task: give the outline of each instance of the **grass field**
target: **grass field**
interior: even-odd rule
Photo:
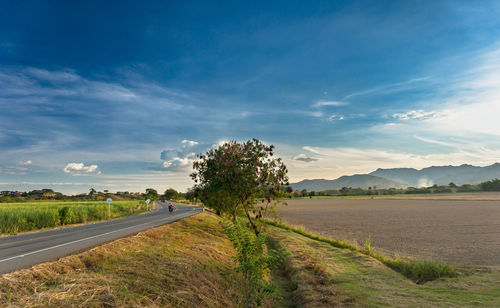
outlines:
[[[54,202],[40,201],[38,202],[4,203],[0,203],[0,233],[5,234],[12,234],[46,228],[51,228],[64,225],[75,224],[108,219],[108,204],[103,201],[75,202]],[[148,208],[144,202],[134,200],[132,201],[114,201],[111,206],[111,218],[114,218],[133,215],[144,211]]]
[[[356,243],[362,247],[366,239],[370,237],[372,247],[387,255],[393,256],[397,255],[421,258],[425,259],[429,258],[454,264],[481,265],[500,265],[500,201],[460,200],[408,200],[360,199],[354,198],[338,199],[309,199],[287,200],[288,206],[279,206],[278,211],[286,224],[304,226],[307,230],[327,237]]]

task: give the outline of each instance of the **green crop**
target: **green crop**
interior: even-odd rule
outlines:
[[[47,228],[51,228],[63,225],[83,223],[101,220],[108,219],[108,206],[106,202],[102,201],[94,201],[90,202],[36,202],[6,203],[0,204],[0,233],[14,234],[16,233]],[[135,200],[133,201],[116,201],[111,204],[111,218],[133,215],[145,211],[147,208],[146,203]]]

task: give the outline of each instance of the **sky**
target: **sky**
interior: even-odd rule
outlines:
[[[500,4],[496,1],[380,1],[141,1],[0,1],[0,190],[27,190],[49,188],[72,194],[88,192],[90,188],[113,191],[144,191],[148,186],[162,191],[170,187],[183,191],[194,184],[189,177],[195,156],[227,140],[245,141],[254,137],[274,146],[289,168],[290,181],[318,178],[332,179],[345,175],[371,172],[378,168],[413,167],[469,164],[484,166],[500,161]]]

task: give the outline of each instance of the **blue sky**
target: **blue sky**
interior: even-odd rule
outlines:
[[[48,187],[68,193],[86,192],[91,187],[116,191],[143,191],[147,186],[163,190],[169,187],[184,190],[193,184],[188,176],[194,155],[226,140],[246,140],[254,137],[275,145],[288,166],[292,182],[307,178],[335,178],[342,175],[370,172],[377,168],[462,164],[485,165],[500,161],[500,5],[494,1],[275,1],[227,2],[169,1],[72,2],[64,1],[4,2],[0,2],[0,189],[28,190]]]

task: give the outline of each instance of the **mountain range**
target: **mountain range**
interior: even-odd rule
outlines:
[[[404,188],[409,186],[416,187],[424,187],[431,186],[435,184],[442,185],[446,185],[452,182],[457,185],[470,184],[476,184],[496,178],[500,178],[500,163],[496,163],[489,166],[481,167],[465,164],[458,166],[434,166],[418,170],[413,168],[404,168],[378,169],[368,174],[358,174],[350,176],[343,176],[333,180],[318,179],[306,180],[290,184],[294,190],[319,191],[333,189],[340,189],[344,187],[362,188],[375,187],[382,189],[393,188]]]

